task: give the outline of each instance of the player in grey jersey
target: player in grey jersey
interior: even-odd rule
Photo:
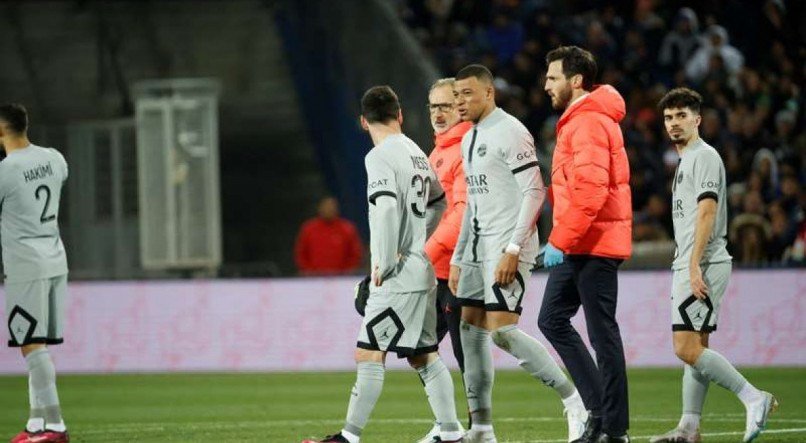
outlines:
[[[436,321],[436,280],[433,269],[424,251],[425,241],[435,228],[445,207],[444,193],[423,151],[401,131],[402,116],[397,95],[387,86],[376,86],[365,92],[361,104],[361,125],[369,133],[375,146],[365,158],[368,180],[367,192],[369,211],[371,266],[372,271],[369,295],[356,349],[357,377],[350,400],[345,425],[340,433],[326,437],[321,442],[357,443],[382,390],[384,375],[384,364],[387,352],[395,352],[401,357],[405,357],[417,371],[423,383],[429,403],[440,427],[440,442],[462,441],[462,433],[455,409],[453,384],[449,371],[437,354]]]
[[[67,261],[57,222],[62,186],[68,175],[66,161],[57,150],[32,145],[27,137],[28,116],[24,107],[16,104],[0,105],[0,143],[8,156],[0,163],[0,233],[5,280],[6,314],[11,347],[20,347],[28,367],[30,415],[24,430],[12,439],[12,443],[35,442],[68,442],[69,438],[61,413],[56,384],[55,368],[46,345],[62,344],[65,312],[67,277]]]
[[[467,184],[468,203],[459,238],[451,263],[449,285],[462,303],[461,341],[465,354],[465,385],[473,423],[464,440],[471,442],[494,442],[491,395],[494,375],[490,339],[503,350],[518,359],[520,365],[535,378],[557,391],[566,407],[569,424],[569,442],[578,439],[584,430],[588,414],[576,389],[541,343],[517,327],[531,269],[535,263],[539,245],[536,224],[544,201],[545,193],[532,137],[519,121],[496,106],[492,74],[485,66],[471,64],[458,72],[455,83],[456,105],[463,120],[473,122],[474,126],[462,139],[462,155]]]
[[[744,443],[755,439],[765,427],[770,413],[777,407],[777,401],[771,394],[759,390],[752,385],[720,354],[708,348],[710,333],[716,330],[718,313],[731,273],[731,257],[726,250],[727,218],[726,177],[724,165],[717,151],[699,137],[700,112],[702,97],[695,91],[685,88],[676,88],[665,95],[658,105],[663,114],[665,127],[680,156],[680,161],[674,177],[672,204],[672,213],[677,250],[673,266],[672,301],[672,328],[675,353],[685,364],[683,379],[683,414],[677,427],[666,434],[651,438],[652,443],[700,442],[699,423],[704,402],[710,382],[714,382],[736,394],[745,406],[747,413]]]

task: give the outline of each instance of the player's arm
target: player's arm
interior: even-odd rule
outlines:
[[[453,181],[452,190],[453,202],[451,206],[447,208],[434,233],[430,235],[425,248],[428,255],[432,260],[442,254],[451,254],[456,247],[464,215],[466,204],[467,187],[461,162],[461,158],[458,158],[452,168]]]
[[[537,230],[536,224],[544,202],[546,194],[539,167],[536,151],[532,137],[528,132],[524,132],[515,134],[505,152],[505,160],[517,183],[522,196],[521,203],[515,228],[495,272],[496,281],[501,285],[508,285],[514,280],[521,249]]]
[[[397,196],[393,194],[380,194],[371,201],[369,212],[371,245],[373,246],[373,279],[376,286],[381,286],[384,281],[394,273],[398,259],[398,243],[400,219],[398,212]]]
[[[368,176],[368,191],[370,238],[373,280],[376,286],[381,286],[384,280],[394,272],[398,260],[399,212],[397,199],[395,175],[393,170],[389,164],[375,152],[371,152],[365,159],[365,164]]]
[[[708,293],[708,289],[704,282],[700,265],[705,248],[713,232],[717,209],[717,201],[710,197],[702,198],[698,203],[694,239],[694,243],[689,267],[690,271],[690,279],[693,295],[700,299],[704,299]]]
[[[511,150],[507,163],[511,170],[523,197],[516,226],[506,251],[517,254],[535,232],[537,228],[537,220],[541,212],[546,196],[546,191],[540,170],[533,139],[529,134],[525,134],[521,142],[516,148]]]
[[[563,218],[562,223],[555,224],[549,239],[549,243],[563,252],[567,252],[575,246],[588,230],[607,199],[608,193],[610,170],[610,146],[608,136],[604,128],[597,121],[589,121],[579,127],[571,137],[571,144],[573,152],[573,175],[570,205]]]
[[[703,300],[709,292],[703,278],[700,264],[706,247],[712,236],[717,213],[718,199],[718,190],[725,185],[721,176],[721,160],[716,152],[706,151],[701,154],[695,159],[693,175],[697,198],[697,213],[696,217],[693,247],[689,265],[690,281],[693,296]]]
[[[447,201],[445,192],[435,174],[431,170],[431,179],[429,188],[429,194],[427,195],[426,214],[426,218],[427,238],[431,237],[439,224],[441,218],[447,207]]]

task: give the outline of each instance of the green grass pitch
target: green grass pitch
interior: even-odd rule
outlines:
[[[331,373],[80,375],[61,375],[58,381],[63,410],[74,442],[298,442],[305,437],[319,437],[341,429],[354,374],[349,372]],[[496,374],[494,393],[495,426],[499,442],[565,442],[566,431],[561,404],[555,393],[520,371],[501,371]],[[383,392],[362,440],[366,442],[414,442],[431,427],[431,417],[421,384],[413,371],[389,371]],[[631,411],[631,433],[634,441],[647,441],[648,436],[671,428],[678,420],[680,408],[680,369],[636,369],[629,372]],[[806,368],[753,368],[742,370],[750,381],[776,395],[781,405],[759,442],[806,442]],[[702,430],[705,442],[740,442],[744,427],[744,408],[732,394],[712,384],[705,407]],[[20,376],[0,376],[0,441],[6,441],[22,428],[27,417],[27,378]],[[454,373],[458,405],[462,405],[459,374]],[[464,406],[459,418],[465,420]]]

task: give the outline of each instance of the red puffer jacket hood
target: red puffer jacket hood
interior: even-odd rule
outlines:
[[[583,113],[589,112],[593,112],[605,115],[611,119],[616,123],[620,123],[626,114],[626,105],[624,99],[616,89],[609,85],[601,85],[596,87],[588,96],[568,108],[562,115],[557,125],[558,131],[572,118]]]

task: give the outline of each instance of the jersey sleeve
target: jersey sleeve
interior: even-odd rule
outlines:
[[[367,186],[367,197],[370,205],[374,205],[377,198],[384,195],[397,199],[395,173],[388,161],[387,161],[375,152],[372,152],[365,157],[365,165],[368,179]]]
[[[533,138],[526,128],[520,128],[513,132],[504,148],[504,154],[506,163],[514,175],[533,168],[538,168],[539,164]]]
[[[510,239],[510,243],[522,248],[537,229],[536,223],[545,200],[545,187],[541,175],[533,138],[526,129],[514,133],[510,146],[507,147],[506,162],[513,174],[523,196],[516,226]]]
[[[718,201],[718,196],[720,191],[725,184],[722,178],[722,161],[719,155],[716,151],[708,150],[700,154],[695,160],[693,166],[693,175],[696,198],[698,202],[704,199],[709,198]]]
[[[58,156],[60,160],[63,169],[63,181],[67,180],[67,179],[69,175],[69,170],[68,165],[64,156],[60,153],[58,153]]]
[[[398,259],[399,222],[400,216],[397,202],[396,183],[394,171],[389,163],[375,152],[371,152],[365,159],[365,165],[368,177],[368,187],[370,242],[372,273],[385,279],[395,271]]]

